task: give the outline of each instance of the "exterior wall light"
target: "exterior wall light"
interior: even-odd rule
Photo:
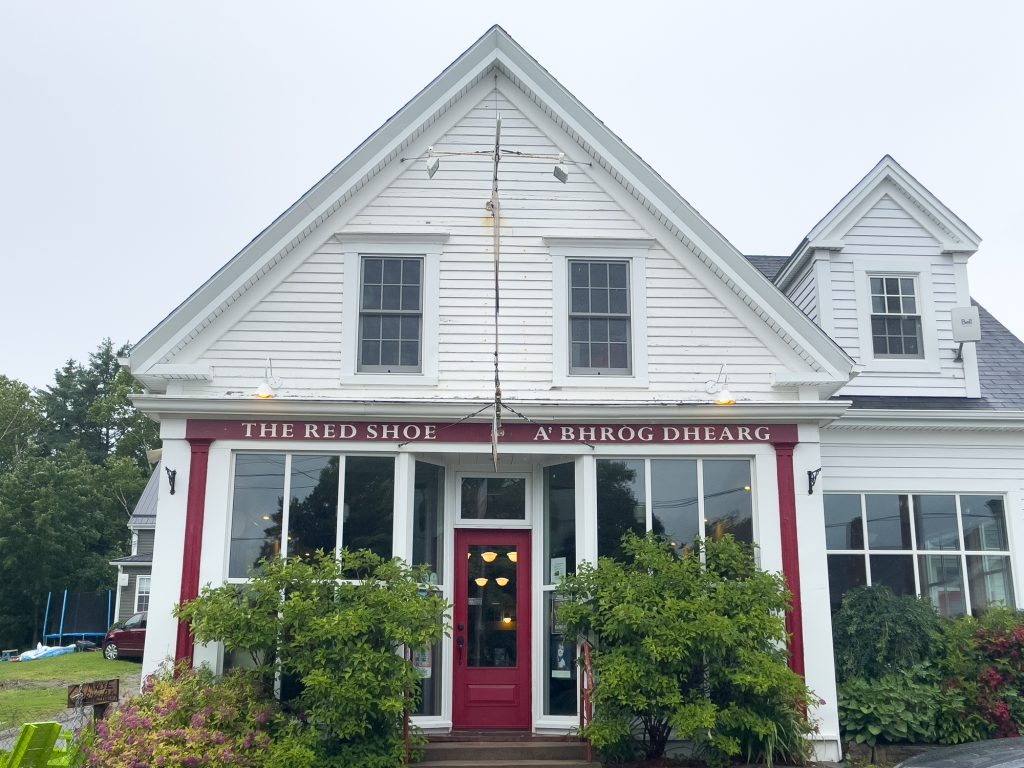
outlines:
[[[264,379],[259,385],[254,393],[257,398],[262,399],[269,399],[276,396],[276,391],[281,385],[281,380],[273,375],[272,361],[268,356]]]
[[[736,401],[728,388],[728,377],[726,364],[723,363],[720,367],[718,374],[715,379],[706,382],[706,392],[715,396],[714,403],[718,405],[733,405]]]

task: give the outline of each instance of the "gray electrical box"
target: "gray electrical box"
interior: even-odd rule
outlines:
[[[978,308],[973,306],[952,309],[952,323],[953,341],[958,342],[975,342],[980,340],[981,332]]]

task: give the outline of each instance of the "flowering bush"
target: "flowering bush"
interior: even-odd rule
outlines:
[[[154,768],[164,767],[202,768],[223,766],[254,767],[264,765],[274,729],[281,723],[275,704],[260,695],[259,687],[249,675],[235,673],[216,681],[208,670],[180,668],[176,677],[168,670],[147,679],[141,695],[114,713],[109,720],[97,722],[95,733],[83,734],[81,749],[83,764],[89,768]]]

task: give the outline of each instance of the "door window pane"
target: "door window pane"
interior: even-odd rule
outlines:
[[[865,560],[863,555],[828,555],[828,572],[831,607],[833,611],[840,607],[843,596],[852,589],[867,584],[866,577]]]
[[[753,543],[753,538],[750,463],[745,460],[712,460],[704,459],[703,468],[706,536],[716,539],[731,533],[738,541]]]
[[[545,559],[545,584],[558,584],[562,575],[575,572],[576,557],[575,498],[575,463],[569,463],[544,468]]]
[[[966,496],[961,496],[961,509],[964,533],[965,548],[969,550],[1008,550],[1007,542],[1003,498],[994,496]]]
[[[392,557],[394,486],[394,458],[366,457],[347,457],[345,464],[345,480],[343,522],[343,545],[350,550],[369,549],[382,558],[388,559]]]
[[[652,502],[652,526],[653,532],[666,537],[677,551],[681,552],[692,545],[695,539],[701,535],[697,480],[697,460],[651,460]]]
[[[956,517],[956,508],[955,497],[951,495],[915,495],[913,501],[918,549],[943,550],[959,550],[959,535]]]
[[[489,478],[463,478],[461,482],[461,515],[463,519],[520,520],[525,520],[525,492],[526,482],[524,478]]]
[[[869,549],[911,549],[911,540],[908,496],[904,495],[888,495],[873,494],[866,496],[866,505]]]
[[[245,578],[260,559],[274,559],[280,554],[282,514],[283,510],[285,456],[281,454],[236,454],[228,576],[232,578]]]
[[[978,615],[994,605],[1014,607],[1014,598],[1009,557],[989,555],[967,555],[966,560],[973,615]]]
[[[913,559],[912,555],[870,555],[871,580],[873,585],[883,585],[889,587],[894,594],[916,596]]]
[[[827,549],[833,550],[854,549],[864,549],[864,540],[862,518],[861,496],[852,494],[825,494],[824,499],[824,509]]]
[[[444,500],[444,467],[424,462],[416,462],[415,469],[413,512],[413,550],[412,565],[430,565],[430,581],[435,585],[443,582],[442,574],[444,530],[443,520]]]
[[[472,667],[515,667],[517,663],[517,641],[518,627],[517,604],[518,583],[517,574],[518,563],[515,548],[507,545],[470,545],[468,549],[467,588],[467,666]]]
[[[628,530],[642,536],[646,530],[646,511],[645,466],[644,460],[597,460],[597,499],[598,555],[622,559],[621,539]]]
[[[942,615],[952,617],[963,616],[966,612],[961,565],[961,557],[957,555],[929,555],[919,557],[919,565],[922,596],[927,597]]]
[[[310,557],[318,550],[333,552],[337,544],[337,522],[339,471],[339,457],[333,456],[292,455],[289,514],[288,557]]]

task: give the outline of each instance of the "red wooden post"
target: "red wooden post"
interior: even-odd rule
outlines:
[[[776,453],[782,562],[783,573],[792,596],[791,610],[786,616],[786,628],[789,635],[789,667],[803,678],[805,672],[800,573],[793,454],[795,443],[775,443],[774,448]]]
[[[208,438],[188,438],[191,450],[182,571],[179,604],[184,605],[198,596],[206,490],[208,469],[209,449],[213,440]],[[186,660],[191,664],[194,652],[194,644],[188,623],[179,620],[176,641],[175,664]]]

